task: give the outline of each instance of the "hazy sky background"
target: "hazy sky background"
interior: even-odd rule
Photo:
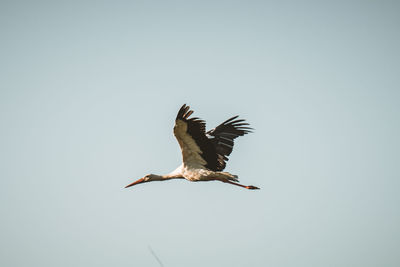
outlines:
[[[400,141],[400,5],[397,1],[32,1],[0,1],[0,121],[1,125],[0,212],[0,266],[160,266],[148,249],[149,245],[167,267],[202,266],[305,266],[400,266]],[[217,182],[193,183],[182,180],[149,183],[123,190],[125,185],[149,173],[167,173],[179,165],[181,160],[180,150],[172,132],[175,116],[182,103],[190,104],[196,115],[206,120],[209,129],[235,114],[241,114],[256,129],[255,133],[238,139],[226,170],[238,175],[242,183],[260,186],[263,190],[251,191]]]

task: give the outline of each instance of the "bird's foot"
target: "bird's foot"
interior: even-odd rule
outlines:
[[[257,190],[261,189],[255,186],[250,185],[245,187],[248,189],[253,190]]]

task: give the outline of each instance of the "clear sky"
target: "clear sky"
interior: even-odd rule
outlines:
[[[243,266],[307,267],[312,266],[400,266],[400,141],[400,3],[394,1],[0,1],[0,125],[1,129],[0,152],[0,266],[69,266],[160,266],[150,250],[149,246],[166,267]],[[125,185],[149,173],[161,174],[169,172],[180,164],[181,158],[179,147],[172,133],[176,113],[183,103],[189,104],[198,116],[206,120],[210,129],[236,113],[245,118],[257,131],[238,139],[226,170],[240,176],[242,183],[262,187],[258,192],[216,182],[193,183],[183,180],[150,183],[123,190]]]

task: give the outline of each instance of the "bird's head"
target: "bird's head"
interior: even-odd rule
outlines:
[[[150,181],[155,181],[159,180],[160,175],[151,174],[147,174],[147,175],[142,178],[141,178],[134,182],[124,187],[127,188],[141,183],[152,182]]]

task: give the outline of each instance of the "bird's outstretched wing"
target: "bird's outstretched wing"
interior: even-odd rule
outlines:
[[[222,171],[226,165],[226,161],[228,161],[228,157],[231,153],[233,149],[234,143],[234,139],[238,137],[246,134],[252,132],[253,128],[247,127],[250,125],[243,119],[238,119],[237,120],[238,116],[234,116],[219,125],[215,128],[207,132],[206,135],[209,139],[213,145],[218,156],[220,162],[219,166],[218,171]]]
[[[183,161],[185,164],[199,167],[205,167],[214,171],[222,171],[226,166],[226,161],[228,161],[228,157],[231,153],[234,145],[234,139],[251,132],[252,128],[248,127],[250,125],[243,119],[237,119],[238,116],[232,117],[206,133],[205,130],[205,122],[197,117],[189,118],[193,112],[185,103],[180,109],[176,118],[174,130],[174,134],[177,139],[182,151]]]
[[[199,168],[204,167],[214,171],[218,171],[224,162],[222,158],[217,154],[216,149],[212,142],[206,135],[205,130],[205,122],[197,117],[189,118],[193,112],[185,103],[180,109],[177,115],[174,128],[174,134],[181,148],[184,164]]]

